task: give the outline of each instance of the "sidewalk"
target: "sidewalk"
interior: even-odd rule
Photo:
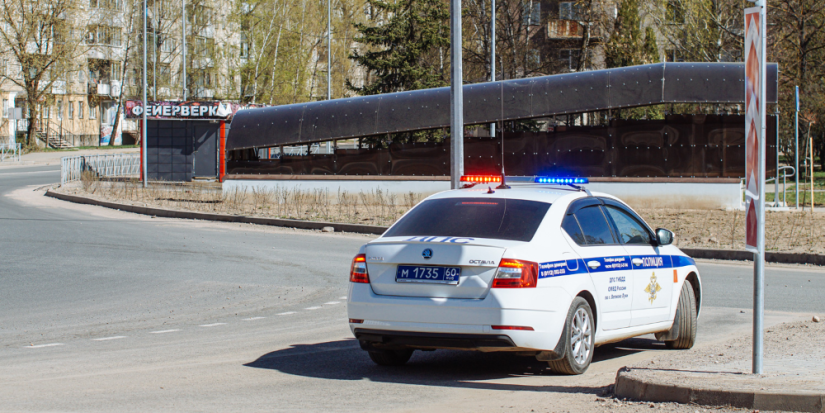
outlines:
[[[659,402],[666,401],[714,406],[728,406],[761,410],[825,412],[825,322],[815,322],[810,319],[806,321],[776,325],[766,330],[765,338],[764,375],[751,375],[752,351],[752,336],[741,337],[719,345],[674,352],[640,364],[626,367],[618,371],[615,392],[617,398]]]
[[[5,161],[0,163],[0,168],[20,166],[33,166],[60,165],[60,159],[63,157],[85,155],[100,155],[113,154],[136,153],[140,152],[139,148],[129,148],[119,149],[100,149],[69,151],[59,151],[39,152],[29,153],[21,156],[20,162]]]

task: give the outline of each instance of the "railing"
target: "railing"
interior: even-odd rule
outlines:
[[[773,207],[786,207],[787,205],[786,199],[787,185],[786,179],[795,176],[795,168],[791,166],[781,166],[777,171],[777,177],[768,178],[766,181],[766,185],[769,182],[775,182],[775,188]],[[779,194],[778,190],[779,184],[778,176],[782,181],[782,202],[779,201]]]
[[[7,160],[16,161],[20,162],[20,158],[22,147],[22,143],[16,143],[14,144],[0,144],[0,162],[3,162]]]
[[[92,172],[98,177],[135,177],[139,176],[140,170],[140,156],[136,154],[114,154],[110,155],[101,155],[81,156],[63,157],[61,160],[61,185],[74,181],[80,180],[83,172]]]

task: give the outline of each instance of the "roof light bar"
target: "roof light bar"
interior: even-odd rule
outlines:
[[[501,183],[501,175],[465,175],[460,178],[460,182],[465,182],[477,184],[478,183]]]
[[[589,183],[588,178],[570,177],[555,177],[537,176],[534,181],[535,183],[556,184],[564,185],[575,184],[585,184]]]

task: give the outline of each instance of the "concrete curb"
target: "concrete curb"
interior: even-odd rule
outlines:
[[[332,227],[337,232],[345,232],[380,235],[386,231],[387,227],[356,224],[348,224],[273,218],[252,217],[237,215],[218,214],[197,212],[171,210],[122,204],[98,200],[80,196],[64,194],[50,190],[46,192],[46,196],[70,202],[100,206],[118,210],[159,217],[203,220],[238,223],[245,223],[303,229],[320,230],[326,227]]]
[[[679,248],[689,256],[693,258],[748,261],[753,261],[753,253],[748,251],[734,250],[700,249],[686,248]],[[825,255],[802,253],[792,253],[774,252],[768,251],[765,258],[766,262],[796,264],[809,264],[825,266]]]
[[[791,411],[825,413],[825,394],[809,392],[789,393],[775,393],[764,391],[745,391],[692,388],[648,382],[630,376],[631,369],[624,367],[617,372],[614,392],[616,397],[642,401],[659,402],[675,402],[685,404],[695,404],[709,406],[729,406],[756,410],[777,411]]]

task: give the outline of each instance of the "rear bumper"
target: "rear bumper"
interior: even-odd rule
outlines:
[[[363,350],[404,348],[478,350],[494,351],[499,350],[509,350],[517,347],[508,335],[489,335],[467,334],[405,332],[354,328],[354,333]]]
[[[373,348],[393,346],[409,348],[460,349],[487,351],[548,351],[555,350],[564,327],[566,317],[572,297],[560,288],[539,288],[526,290],[504,289],[490,291],[484,299],[458,299],[390,296],[376,295],[368,284],[351,283],[348,300],[348,318],[364,321],[350,324],[353,334],[362,342]],[[534,330],[493,330],[494,325],[530,327]]]

